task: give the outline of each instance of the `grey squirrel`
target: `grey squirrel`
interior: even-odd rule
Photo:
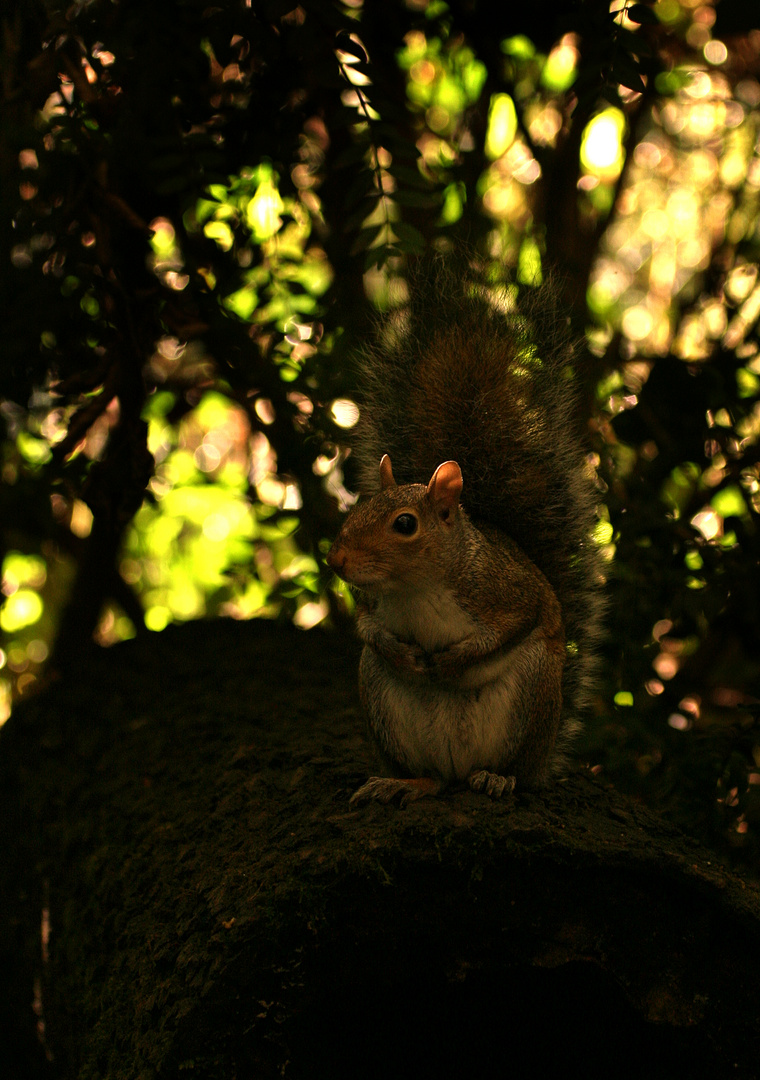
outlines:
[[[356,628],[364,644],[359,675],[362,702],[385,775],[370,778],[352,797],[352,804],[400,797],[401,805],[459,782],[497,798],[519,787],[542,787],[560,772],[590,686],[603,607],[598,556],[591,536],[597,499],[574,428],[575,392],[571,372],[572,348],[551,287],[531,291],[517,303],[514,291],[487,289],[468,268],[442,260],[410,280],[408,305],[389,317],[361,357],[361,415],[355,442],[362,498],[346,518],[327,556],[328,565],[358,593]]]

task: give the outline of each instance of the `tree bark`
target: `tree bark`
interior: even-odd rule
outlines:
[[[372,770],[356,693],[357,646],[338,636],[261,623],[201,622],[86,656],[80,666],[17,710],[0,735],[0,825],[5,850],[0,958],[13,965],[15,989],[2,1004],[32,1062],[32,983],[40,979],[47,1051],[54,1062],[30,1064],[27,1075],[92,1078],[180,1077],[208,1078],[462,1075],[529,1067],[537,1077],[568,1066],[587,1077],[754,1076],[759,1058],[760,891],[678,830],[582,770],[543,794],[518,793],[498,803],[464,790],[400,808],[376,805],[350,810],[348,798]],[[50,937],[41,958],[42,911],[49,911]]]

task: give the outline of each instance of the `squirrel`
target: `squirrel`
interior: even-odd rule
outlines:
[[[572,368],[573,346],[552,285],[531,289],[517,301],[515,287],[487,288],[469,268],[441,259],[409,280],[409,303],[383,321],[376,338],[360,355],[360,416],[354,448],[363,497],[347,516],[326,558],[331,569],[357,592],[357,632],[364,645],[359,668],[360,696],[384,775],[372,777],[351,797],[353,806],[370,800],[410,802],[459,783],[498,799],[519,788],[542,788],[565,769],[568,745],[580,725],[577,715],[588,702],[603,611],[599,556],[592,538],[597,496],[573,422],[576,402]]]

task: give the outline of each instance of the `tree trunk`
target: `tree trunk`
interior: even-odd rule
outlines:
[[[5,851],[0,959],[17,980],[2,1005],[18,1040],[35,1025],[30,1004],[35,974],[41,980],[46,1047],[54,1062],[29,1076],[136,1078],[368,1077],[573,1072],[589,1077],[755,1076],[759,1056],[760,891],[719,866],[719,860],[657,817],[581,771],[542,795],[519,793],[499,803],[463,790],[400,809],[379,804],[351,811],[348,797],[371,771],[355,690],[357,648],[339,637],[260,623],[202,622],[94,654],[15,713],[0,736],[1,827]],[[42,911],[49,912],[50,937],[41,960]]]

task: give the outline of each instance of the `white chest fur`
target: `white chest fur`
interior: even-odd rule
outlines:
[[[376,618],[393,634],[403,640],[415,641],[426,651],[433,651],[448,646],[471,634],[475,628],[474,622],[458,604],[451,591],[445,588],[431,589],[425,590],[396,591],[381,595],[375,613]]]
[[[542,646],[535,631],[510,651],[484,660],[480,677],[474,677],[481,665],[476,665],[459,685],[448,683],[444,685],[421,679],[410,679],[395,672],[369,648],[364,649],[360,672],[370,724],[386,753],[405,767],[411,775],[438,775],[448,782],[465,780],[474,769],[501,772],[514,757],[524,738],[529,720],[529,706],[525,699],[525,675]]]

